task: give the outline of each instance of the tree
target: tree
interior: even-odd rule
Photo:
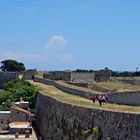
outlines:
[[[35,105],[37,97],[38,89],[32,85],[27,81],[22,80],[18,79],[16,80],[14,80],[10,82],[4,86],[4,90],[1,94],[0,92],[0,111],[3,111],[10,110],[12,103],[15,102],[20,101],[21,97],[24,99],[22,100],[29,101],[29,104],[30,108],[35,108]]]
[[[15,61],[16,60],[12,60],[8,59],[9,60],[5,60],[1,62],[2,66],[1,64],[1,70],[4,71],[19,71],[20,72],[25,70],[25,67],[23,63]]]

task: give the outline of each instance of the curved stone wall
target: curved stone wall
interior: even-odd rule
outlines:
[[[140,104],[140,92],[125,92],[123,93],[114,93],[108,94],[109,98],[108,102],[112,103],[121,104],[130,105],[139,106]],[[91,99],[92,96],[95,95],[99,95],[97,94],[96,94],[88,92],[82,91],[77,89],[73,89],[68,87],[66,87],[57,83],[54,81],[49,80],[41,78],[35,77],[34,81],[50,85],[52,85],[61,90],[68,93],[81,96],[86,98]],[[103,93],[102,95],[104,95]]]
[[[122,104],[127,105],[140,106],[140,92],[124,92],[122,93],[113,93],[109,95],[109,99],[110,97],[109,102],[111,103]]]
[[[90,109],[71,105],[60,102],[56,100],[41,93],[39,93],[37,98],[36,107],[36,122],[42,136],[43,140],[87,140],[91,139],[98,140],[106,140],[108,136],[111,140],[139,140],[140,138],[140,131],[139,133],[140,125],[140,115],[138,114],[121,113],[108,111]],[[90,134],[88,130],[93,130],[95,131],[90,132]]]
[[[64,86],[59,84],[54,81],[49,80],[41,78],[35,77],[34,80],[36,82],[38,82],[49,85],[52,85],[61,90],[70,94],[78,95],[86,98],[91,99],[91,98],[94,94],[95,96],[96,94],[85,92],[80,90],[67,87]]]

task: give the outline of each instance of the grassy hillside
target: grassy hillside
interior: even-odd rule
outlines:
[[[116,79],[112,79],[111,81],[105,82],[94,82],[89,84],[93,84],[95,88],[90,89],[82,87],[80,87],[68,84],[62,81],[55,81],[58,83],[64,86],[69,87],[75,89],[77,89],[87,92],[101,94],[107,93],[118,92],[125,92],[140,91],[140,85],[137,85],[126,83]],[[103,93],[102,89],[106,89],[108,91],[104,91]]]
[[[107,82],[103,82],[97,83],[97,85],[104,88],[108,88],[108,89],[120,92],[131,91],[140,91],[140,85],[136,85],[123,82],[116,79],[112,79],[112,80]]]

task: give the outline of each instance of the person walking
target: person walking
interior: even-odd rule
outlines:
[[[98,99],[99,105],[102,106],[102,96],[100,95],[99,94]]]
[[[95,103],[96,99],[96,98],[95,94],[92,98],[93,103]]]
[[[106,103],[108,102],[108,95],[105,95]]]

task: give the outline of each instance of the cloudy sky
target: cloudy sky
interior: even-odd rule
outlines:
[[[46,70],[81,69],[100,69],[106,67],[115,70],[127,70],[134,71],[138,66],[140,69],[140,7],[140,0],[0,0],[0,61],[7,59],[14,59],[23,62],[27,68],[36,68],[39,70]]]

